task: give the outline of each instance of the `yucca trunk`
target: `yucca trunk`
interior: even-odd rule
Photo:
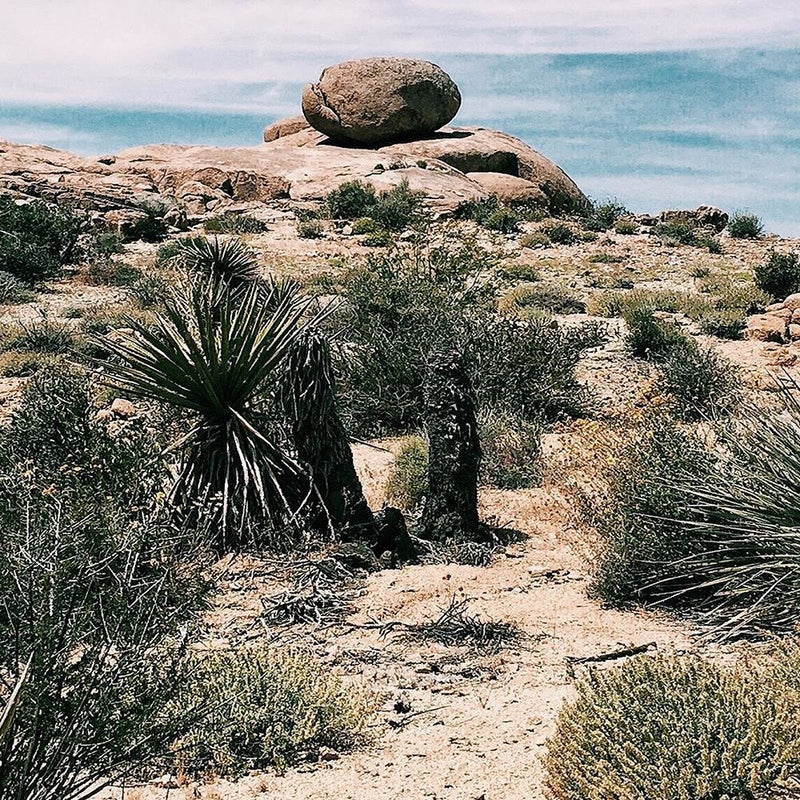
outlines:
[[[472,385],[459,353],[450,352],[434,356],[426,381],[425,392],[425,422],[429,443],[428,490],[421,524],[426,538],[442,541],[449,539],[470,540],[477,538],[479,524],[477,502],[478,475],[481,461],[481,449],[476,418],[476,406]]]
[[[315,522],[317,528],[330,528],[348,538],[372,541],[376,534],[375,520],[365,498],[360,480],[355,470],[349,437],[337,410],[334,379],[329,345],[324,335],[317,329],[307,328],[294,343],[287,359],[283,391],[284,405],[291,424],[293,439],[298,459],[308,466],[322,509]]]

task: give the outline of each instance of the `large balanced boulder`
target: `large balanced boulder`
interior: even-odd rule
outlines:
[[[337,141],[362,145],[374,145],[429,135],[451,121],[460,107],[461,97],[456,84],[440,67],[428,61],[396,58],[370,58],[341,63],[323,70],[318,83],[305,85],[302,96],[302,112],[312,127]]]

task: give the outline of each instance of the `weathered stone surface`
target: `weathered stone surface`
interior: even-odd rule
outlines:
[[[500,201],[508,203],[517,203],[524,202],[546,206],[548,202],[548,198],[536,184],[528,180],[504,173],[486,172],[468,172],[467,177],[479,184],[488,193],[497,196]]]
[[[300,115],[278,120],[265,128],[263,135],[264,142],[271,142],[283,137],[288,136],[309,128],[309,124],[304,116]]]
[[[383,191],[407,179],[412,190],[424,192],[432,211],[448,213],[467,200],[477,200],[496,191],[496,181],[505,181],[504,175],[524,181],[509,181],[537,198],[536,189],[546,197],[547,209],[553,214],[587,202],[582,192],[559,167],[515,137],[483,128],[448,128],[426,139],[372,149],[338,146],[313,129],[308,128],[253,147],[229,148],[159,145],[134,148],[118,153],[111,164],[47,148],[0,142],[0,188],[23,196],[62,199],[84,204],[100,211],[135,210],[142,201],[163,200],[186,208],[192,214],[208,213],[212,204],[216,213],[228,205],[289,199],[301,203],[321,201],[330,190],[349,180],[365,180]]]
[[[702,205],[694,210],[670,210],[662,211],[659,218],[662,223],[677,222],[684,222],[694,226],[711,228],[718,233],[724,230],[728,222],[728,214],[720,209],[709,205]]]
[[[451,121],[460,107],[461,97],[456,84],[440,67],[427,61],[396,58],[370,58],[346,62],[325,68],[318,83],[305,85],[302,97],[303,114],[313,128],[338,141],[370,145],[430,134]]]
[[[788,321],[784,318],[776,313],[767,313],[769,314],[755,315],[749,318],[747,322],[747,328],[745,332],[745,338],[760,341],[783,342],[786,340],[788,332]]]

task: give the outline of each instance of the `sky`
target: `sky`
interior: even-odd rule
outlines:
[[[317,78],[323,67],[351,58],[381,55],[420,57],[440,63],[458,83],[464,100],[455,124],[479,124],[513,133],[558,163],[594,198],[616,197],[636,212],[709,203],[761,213],[772,230],[800,236],[800,194],[795,176],[800,174],[800,0],[393,0],[0,0],[0,139],[40,143],[95,156],[153,142],[198,143],[222,146],[257,144],[265,123],[299,112],[301,85]]]
[[[325,65],[349,58],[380,54],[419,56],[434,54],[618,53],[740,47],[800,47],[800,3],[791,0],[499,0],[155,0],[0,0],[3,35],[0,50],[0,102],[113,104],[249,110],[264,107],[285,83],[313,80]]]

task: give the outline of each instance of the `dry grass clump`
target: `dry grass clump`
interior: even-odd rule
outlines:
[[[174,760],[182,770],[193,773],[236,776],[252,770],[273,766],[283,768],[292,763],[314,757],[322,746],[344,751],[363,740],[375,709],[375,698],[359,687],[346,685],[308,653],[286,649],[254,647],[234,651],[214,652],[193,657],[179,695],[169,709],[174,714],[185,714],[187,709],[204,709],[189,732],[173,744]]]
[[[770,797],[800,775],[800,742],[796,704],[788,701],[778,685],[761,682],[758,675],[744,669],[728,669],[694,657],[659,656],[635,658],[617,669],[591,670],[577,685],[577,699],[567,704],[559,714],[556,733],[549,741],[545,758],[547,791],[554,800],[732,800],[751,800],[755,797]]]

